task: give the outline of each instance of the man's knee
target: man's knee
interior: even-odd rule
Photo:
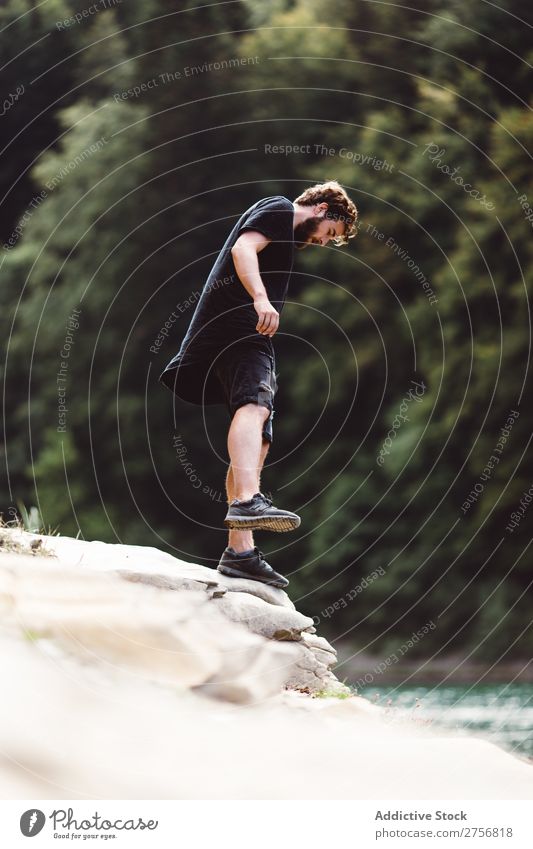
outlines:
[[[254,413],[257,417],[257,424],[261,429],[262,445],[262,449],[267,451],[272,441],[272,418],[273,412],[267,406],[259,404],[255,402],[248,402],[238,407],[235,411],[233,419],[239,411],[245,409]]]
[[[255,402],[249,402],[239,407],[237,411],[241,409],[248,409],[256,412],[262,424],[264,424],[270,415],[270,409],[263,405],[259,404]]]

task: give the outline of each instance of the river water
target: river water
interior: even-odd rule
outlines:
[[[402,685],[383,687],[372,686],[358,690],[359,694],[380,706],[387,707],[391,720],[408,716],[431,727],[453,729],[459,734],[475,735],[495,743],[510,752],[533,757],[533,683],[516,683],[515,684],[459,685],[412,686]]]

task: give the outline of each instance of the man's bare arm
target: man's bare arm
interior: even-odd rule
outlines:
[[[233,260],[238,277],[248,293],[252,297],[255,309],[258,315],[257,331],[270,337],[277,331],[279,324],[279,315],[270,302],[260,274],[258,258],[258,253],[272,241],[258,231],[247,231],[240,236],[231,250]]]

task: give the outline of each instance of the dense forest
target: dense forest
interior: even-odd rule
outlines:
[[[260,197],[281,194],[293,199],[312,183],[336,178],[360,209],[359,234],[345,247],[310,248],[297,253],[286,306],[274,341],[278,374],[273,443],[260,485],[279,505],[302,515],[302,525],[293,535],[257,534],[256,542],[275,568],[290,577],[291,597],[332,642],[343,639],[372,653],[390,653],[422,629],[412,656],[458,653],[484,663],[531,656],[531,529],[533,525],[531,318],[533,223],[531,73],[533,15],[525,0],[414,0],[410,5],[363,0],[232,0],[216,3],[115,0],[88,2],[8,0],[0,7],[2,86],[0,128],[2,381],[4,402],[1,512],[5,521],[34,505],[44,528],[79,537],[160,547],[182,558],[215,567],[227,540],[224,528],[228,413],[220,406],[203,409],[175,399],[157,378],[180,345],[205,278],[235,220]]]

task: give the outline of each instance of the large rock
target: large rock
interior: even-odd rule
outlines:
[[[238,701],[256,700],[279,692],[285,681],[285,670],[292,660],[281,647],[260,638],[242,626],[232,623],[213,605],[205,592],[198,591],[170,594],[161,589],[126,583],[117,575],[85,572],[62,567],[57,561],[20,555],[0,557],[0,605],[4,627],[14,634],[24,632],[37,642],[43,639],[51,641],[64,652],[87,661],[113,665],[130,670],[150,681],[184,687],[198,687],[206,683],[206,693]]]
[[[285,591],[252,580],[231,578],[220,573],[215,569],[182,560],[152,547],[105,543],[98,541],[77,540],[69,537],[32,534],[14,529],[9,534],[29,548],[39,542],[60,560],[62,564],[99,571],[110,571],[117,572],[127,579],[173,590],[188,589],[208,590],[210,594],[223,594],[223,590],[249,593],[273,605],[284,606],[294,609],[294,605]]]
[[[274,799],[421,800],[530,800],[533,795],[533,770],[530,765],[484,741],[412,725],[401,728],[381,721],[379,711],[362,709],[369,703],[356,697],[341,700],[312,698],[286,692],[260,704],[235,706],[156,684],[112,665],[88,665],[74,658],[64,659],[49,651],[52,645],[25,641],[0,632],[0,680],[5,683],[0,701],[0,798],[12,800],[49,800],[73,800],[74,813],[81,812],[76,800]]]
[[[186,562],[151,547],[120,545],[11,531],[12,538],[29,551],[45,550],[54,557],[38,558],[44,564],[56,563],[60,570],[65,570],[64,579],[36,583],[33,599],[37,606],[29,612],[30,596],[18,601],[26,607],[26,615],[36,621],[53,610],[66,631],[55,629],[55,640],[65,647],[71,633],[70,643],[77,639],[93,652],[100,651],[109,661],[131,663],[165,680],[181,681],[184,686],[199,687],[204,694],[232,700],[263,699],[284,687],[314,691],[321,690],[346,691],[331,671],[336,662],[335,650],[318,636],[312,619],[298,612],[285,591],[252,580],[231,578],[205,566]],[[224,625],[240,626],[239,636],[233,634],[226,646]],[[137,595],[128,594],[127,587]]]
[[[0,705],[0,792],[5,799],[64,799],[93,798],[124,799],[530,799],[533,792],[532,766],[486,742],[405,722],[401,725],[384,722],[382,710],[350,692],[334,677],[335,651],[277,590],[274,598],[258,595],[264,588],[225,585],[212,570],[177,560],[154,549],[41,537],[56,549],[57,558],[20,554],[0,554],[0,680],[4,683]],[[338,692],[344,699],[304,697],[303,692]],[[43,549],[30,534],[20,536],[30,552]]]

